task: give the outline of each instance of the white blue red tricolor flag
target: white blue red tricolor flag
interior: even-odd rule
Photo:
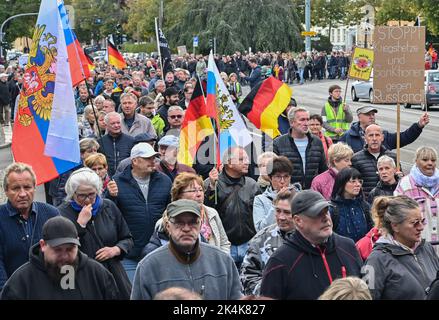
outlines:
[[[230,147],[238,146],[245,147],[251,143],[252,139],[247,128],[236,107],[225,84],[224,84],[214,60],[213,54],[211,51],[208,62],[207,97],[207,106],[208,110],[217,110],[219,117],[220,131],[218,136],[219,140],[220,155],[222,160],[225,151]]]
[[[33,43],[23,77],[23,85],[16,114],[12,140],[12,149],[15,161],[27,163],[33,167],[37,177],[37,184],[44,183],[77,166],[80,162],[78,128],[71,70],[75,70],[76,78],[83,80],[85,76],[81,61],[76,48],[72,48],[75,44],[76,38],[68,26],[63,0],[42,0],[33,39]]]

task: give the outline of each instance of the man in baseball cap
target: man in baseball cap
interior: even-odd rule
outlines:
[[[367,127],[372,124],[376,124],[376,113],[378,113],[378,109],[372,106],[365,105],[357,109],[358,122],[353,122],[349,130],[347,131],[340,137],[339,142],[343,142],[349,145],[355,153],[363,149],[365,144],[364,134]],[[401,148],[415,141],[420,135],[423,129],[430,121],[428,113],[426,111],[420,118],[418,122],[414,123],[407,129],[400,134],[401,140]],[[397,138],[396,133],[391,133],[386,130],[383,130],[383,134],[384,138],[383,145],[386,149],[391,150],[396,149]]]
[[[178,162],[177,159],[179,147],[179,138],[173,135],[166,135],[159,140],[158,145],[159,146],[160,162],[156,166],[156,170],[165,174],[173,181],[178,174],[182,172],[187,172],[196,173],[194,169],[184,164]]]
[[[136,300],[140,299],[149,300],[154,298],[160,291],[176,286],[190,289],[201,295],[204,300],[233,300],[241,298],[241,287],[238,272],[230,255],[225,253],[213,246],[200,242],[200,233],[203,222],[201,209],[203,205],[193,200],[185,199],[180,199],[169,204],[166,209],[167,217],[164,225],[169,235],[169,243],[157,249],[140,261],[135,274],[131,299]],[[186,274],[190,266],[192,279],[198,279],[194,283]],[[165,269],[164,266],[173,266]]]
[[[263,278],[261,288],[261,295],[281,300],[307,299],[316,300],[336,278],[351,276],[359,277],[362,261],[352,240],[333,233],[332,222],[328,209],[331,204],[319,193],[313,190],[305,190],[297,194],[292,200],[291,209],[296,230],[286,241],[271,257],[268,261]]]
[[[74,224],[69,220],[63,217],[59,216],[49,219],[44,225],[42,231],[42,238],[46,244],[52,247],[56,247],[65,244],[72,244],[80,246],[80,243],[78,239],[78,235],[77,230]]]
[[[42,239],[30,249],[29,261],[16,270],[5,284],[0,299],[5,300],[90,300],[119,299],[119,294],[116,284],[112,275],[102,264],[82,253],[78,249],[79,243],[77,230],[73,222],[61,215],[47,220],[42,229]]]

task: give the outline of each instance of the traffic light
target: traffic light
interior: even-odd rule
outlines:
[[[210,38],[209,41],[209,48],[212,49],[213,49],[214,43],[213,44],[213,39]]]

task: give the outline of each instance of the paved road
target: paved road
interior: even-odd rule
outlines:
[[[341,86],[344,94],[346,81],[332,80],[324,80],[315,82],[309,82],[303,85],[293,85],[293,97],[295,97],[299,105],[307,107],[311,113],[316,113],[320,114],[322,106],[328,97],[328,89],[330,85],[337,84]],[[437,149],[438,145],[439,119],[439,106],[435,110],[433,106],[433,110],[429,111],[430,117],[430,123],[423,131],[420,137],[413,143],[401,149],[401,157],[402,167],[405,173],[409,170],[413,162],[415,151],[419,146],[431,146]],[[381,105],[373,104],[378,110],[377,119],[377,123],[390,132],[395,132],[397,126],[396,122],[397,114],[397,109],[396,105]],[[420,106],[413,106],[412,109],[405,109],[401,105],[401,131],[405,130],[413,123],[418,121],[423,112],[421,111]],[[361,100],[358,102],[352,102],[350,95],[350,88],[348,88],[347,101],[354,113],[358,107],[365,105],[372,105],[366,100]],[[357,121],[356,115],[354,115],[354,121]]]

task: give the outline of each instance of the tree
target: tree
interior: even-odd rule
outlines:
[[[345,0],[314,0],[311,7],[312,15],[312,25],[320,26],[329,28],[329,35],[331,34],[331,30],[333,26],[337,26],[342,23],[345,19],[347,12],[344,8],[345,8],[347,1]]]
[[[134,0],[128,3],[128,15],[127,22],[124,26],[125,31],[132,36],[132,38],[138,41],[143,41],[149,38],[155,38],[155,17],[159,17],[160,0]],[[166,0],[164,3],[164,14],[163,29],[167,30],[180,22],[182,16],[186,10],[187,2],[190,0]]]
[[[253,51],[269,51],[278,50],[285,51],[300,50],[303,45],[303,40],[300,36],[301,27],[294,2],[289,0],[286,5],[285,0],[243,0],[238,3],[233,0],[201,0],[188,2],[182,21],[169,29],[169,39],[171,44],[191,46],[193,37],[198,34],[200,51],[207,53],[209,49],[208,41],[214,37],[217,39],[217,52],[222,53],[229,53],[237,50],[241,51],[251,47]]]
[[[437,0],[416,0],[416,7],[418,10],[419,15],[423,17],[425,21],[425,25],[426,25],[429,32],[434,35],[439,35],[439,10]]]
[[[402,21],[414,21],[417,15],[417,11],[414,2],[411,0],[385,0],[382,4],[378,11],[376,16],[376,20],[377,24],[385,24],[389,21],[395,20],[398,21],[400,26]]]
[[[127,14],[126,13],[127,9],[124,4],[125,2],[120,0],[116,1],[112,0],[72,0],[65,3],[71,2],[75,10],[76,27],[75,32],[81,42],[88,42],[92,39],[100,39],[117,32],[117,25],[121,25],[125,23]]]
[[[21,37],[28,37],[32,38],[35,25],[36,24],[37,16],[25,16],[14,19],[7,23],[4,28],[3,32],[5,32],[5,40],[11,44],[16,38]],[[8,18],[17,14],[26,13],[38,13],[40,4],[40,1],[30,0],[14,0],[4,1],[4,0],[0,2],[0,25]]]

